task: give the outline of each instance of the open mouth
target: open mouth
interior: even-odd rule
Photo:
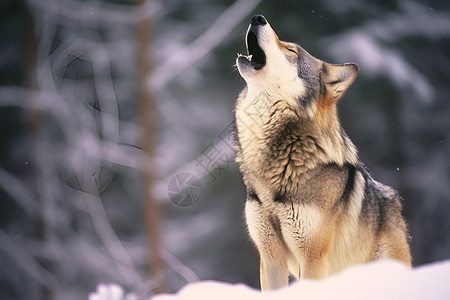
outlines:
[[[264,52],[261,48],[258,43],[257,35],[252,31],[249,31],[247,35],[247,48],[249,56],[251,56],[251,62],[252,66],[256,69],[260,69],[264,66],[266,62],[266,58]]]
[[[266,56],[261,48],[258,43],[258,38],[254,32],[250,31],[247,35],[247,49],[248,53],[251,57],[251,61],[250,61],[253,67],[257,70],[263,68],[266,63]]]
[[[257,36],[253,31],[249,31],[247,35],[247,50],[248,54],[247,59],[255,70],[258,70],[264,67],[266,63],[266,57],[264,52],[259,45]]]

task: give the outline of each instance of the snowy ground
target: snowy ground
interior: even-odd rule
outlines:
[[[450,259],[437,263],[418,267],[411,271],[400,263],[392,261],[387,261],[351,267],[339,274],[330,277],[321,281],[303,280],[292,284],[288,287],[277,291],[264,293],[241,284],[233,284],[210,281],[199,282],[190,284],[181,289],[177,294],[156,296],[151,300],[178,300],[229,299],[233,300],[248,299],[272,300],[279,299],[412,299],[450,299]],[[103,285],[104,298],[98,293],[90,295],[90,300],[122,300],[124,296],[113,297],[112,293],[106,293]]]

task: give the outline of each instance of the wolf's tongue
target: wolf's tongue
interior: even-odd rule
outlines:
[[[250,31],[247,35],[247,42],[248,52],[249,56],[252,56],[251,62],[253,67],[256,69],[260,69],[264,66],[266,62],[266,58],[263,50],[260,48],[256,34],[254,32]]]

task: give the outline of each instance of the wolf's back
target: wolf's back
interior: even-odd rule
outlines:
[[[408,232],[406,223],[402,214],[402,200],[399,194],[396,190],[373,179],[368,172],[366,168],[362,167],[361,171],[365,179],[364,196],[361,207],[360,220],[374,235],[379,238],[379,243],[375,255],[374,260],[380,259],[384,257],[395,258],[405,262],[411,266],[411,257],[410,253]]]

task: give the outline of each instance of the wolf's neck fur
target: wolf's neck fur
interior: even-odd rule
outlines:
[[[301,184],[316,174],[323,167],[330,164],[342,166],[346,163],[354,164],[358,161],[356,148],[344,133],[338,120],[335,106],[331,107],[308,107],[313,112],[314,118],[299,117],[309,112],[300,112],[287,100],[272,100],[268,97],[247,97],[244,91],[238,100],[236,107],[236,122],[237,136],[240,145],[237,155],[237,159],[247,185],[252,185],[251,181],[255,180],[268,183],[276,187],[282,187],[287,190],[281,192],[295,192]]]

